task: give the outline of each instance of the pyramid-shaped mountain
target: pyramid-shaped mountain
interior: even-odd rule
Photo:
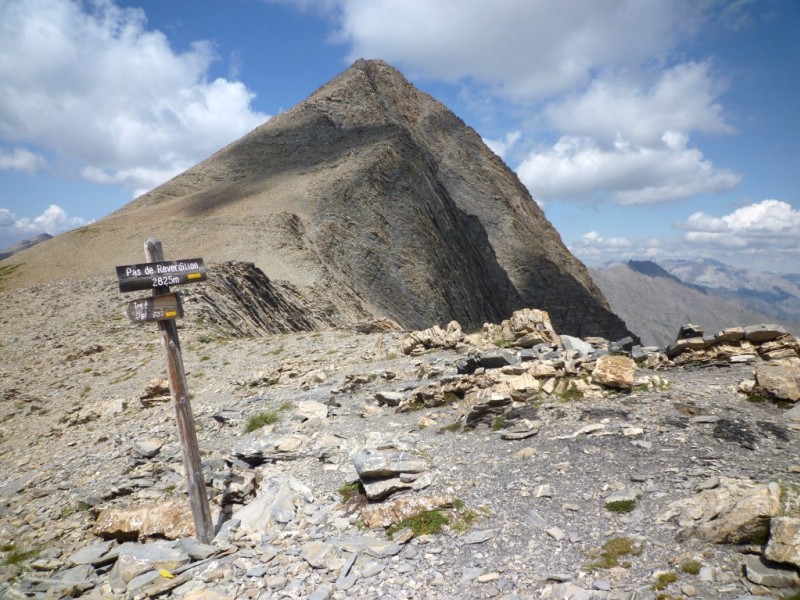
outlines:
[[[455,320],[468,327],[501,320],[523,306],[547,309],[558,332],[617,339],[629,334],[623,322],[613,314],[585,268],[568,250],[515,174],[485,146],[480,137],[442,104],[415,88],[396,70],[382,61],[359,60],[300,104],[275,117],[206,160],[98,222],[42,243],[5,261],[25,263],[5,285],[18,286],[69,275],[107,273],[113,282],[114,265],[142,262],[142,242],[153,235],[163,241],[167,259],[201,256],[209,263],[231,260],[252,261],[272,279],[289,283],[306,301],[310,310],[330,322],[350,322],[372,316],[389,316],[410,329]]]

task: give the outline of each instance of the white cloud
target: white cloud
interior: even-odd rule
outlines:
[[[587,83],[598,68],[614,63],[636,66],[663,56],[683,36],[690,35],[703,20],[707,5],[689,0],[666,2],[642,2],[638,0],[622,0],[614,2],[564,2],[560,0],[497,0],[493,3],[482,0],[404,0],[338,0],[335,11],[327,10],[337,21],[337,40],[351,44],[350,58],[382,58],[416,76],[452,81],[468,79],[487,85],[496,93],[511,99],[528,101],[566,92]],[[308,0],[295,0],[297,6],[308,6]],[[328,9],[335,3],[328,1],[324,4]]]
[[[499,140],[483,139],[484,143],[496,154],[501,158],[505,158],[506,154],[514,147],[521,138],[522,132],[518,130],[514,130],[516,131],[508,132],[503,140]]]
[[[528,136],[545,126],[560,140],[551,148],[528,155],[517,171],[539,202],[560,199],[610,199],[621,204],[655,203],[727,191],[739,184],[740,175],[715,166],[688,142],[693,134],[730,134],[736,130],[727,120],[720,99],[726,87],[708,60],[685,60],[680,43],[693,38],[710,17],[725,10],[748,13],[747,2],[739,2],[739,8],[710,1],[643,2],[639,0],[572,3],[555,0],[500,0],[490,3],[483,0],[406,0],[327,0],[322,11],[336,22],[338,41],[350,44],[349,58],[381,58],[403,69],[410,76],[458,82],[470,97],[494,97],[490,110],[498,111],[497,96],[542,113],[531,117],[517,139],[485,139],[493,151],[505,159],[513,146],[529,150],[538,144]],[[277,0],[308,9],[308,0]]]
[[[792,253],[800,256],[800,210],[794,209],[789,203],[773,199],[767,199],[758,203],[747,205],[721,217],[714,217],[699,211],[693,214],[680,226],[687,230],[684,236],[685,241],[696,246],[711,248],[743,249],[751,253]]]
[[[195,42],[187,52],[174,52],[163,33],[147,29],[145,15],[140,9],[119,8],[110,0],[97,0],[87,4],[65,0],[14,0],[0,3],[0,137],[8,142],[22,143],[51,150],[71,165],[77,162],[92,180],[125,185],[131,189],[149,188],[201,160],[263,122],[268,117],[249,108],[254,95],[240,82],[223,79],[208,80],[208,70],[215,58],[213,46],[206,42]]]
[[[619,138],[638,145],[650,146],[660,144],[666,131],[716,133],[731,133],[735,130],[724,119],[722,107],[717,100],[725,87],[712,77],[710,63],[689,62],[677,65],[662,72],[650,89],[644,89],[641,82],[614,76],[596,78],[585,92],[574,94],[563,100],[552,102],[544,110],[544,115],[554,128],[569,135],[589,136],[606,145],[614,144]]]
[[[91,222],[81,218],[69,216],[65,210],[56,204],[52,204],[41,214],[32,218],[24,217],[19,219],[10,209],[0,208],[0,240],[13,240],[9,243],[28,237],[30,237],[43,233],[47,233],[51,235],[56,235]],[[3,246],[8,245],[4,242]]]
[[[16,148],[12,151],[8,151],[0,149],[0,170],[21,171],[32,173],[41,169],[46,165],[46,160],[42,155],[34,153],[29,150],[22,148]]]
[[[547,201],[557,199],[612,199],[620,204],[628,205],[654,203],[688,198],[694,195],[727,191],[739,184],[740,176],[726,169],[715,169],[699,150],[686,147],[687,138],[676,132],[666,132],[660,144],[649,147],[633,145],[620,140],[611,148],[604,148],[591,138],[564,136],[552,148],[544,152],[532,153],[517,169],[520,178],[537,198]]]

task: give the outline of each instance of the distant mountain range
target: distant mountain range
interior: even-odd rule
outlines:
[[[0,251],[0,260],[7,258],[21,251],[29,248],[37,244],[53,238],[54,237],[46,233],[43,233],[31,238],[25,239],[10,247]]]
[[[590,270],[592,276],[608,300],[612,308],[641,339],[647,345],[665,346],[673,341],[680,326],[687,323],[699,324],[710,334],[730,326],[760,323],[779,323],[796,333],[800,333],[800,275],[782,275],[732,267],[717,261],[706,259],[664,261],[660,264],[650,261],[634,261],[613,264],[601,269]]]

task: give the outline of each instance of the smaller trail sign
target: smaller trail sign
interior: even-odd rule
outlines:
[[[118,266],[116,268],[120,293],[129,292],[198,282],[207,280],[207,272],[202,258],[189,259]]]
[[[127,309],[127,314],[131,322],[135,323],[166,320],[167,319],[175,319],[183,317],[183,310],[180,298],[177,293],[169,293],[142,298],[129,302]]]

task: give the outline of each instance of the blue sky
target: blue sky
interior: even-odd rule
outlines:
[[[55,234],[103,217],[300,101],[360,57],[384,59],[463,118],[515,170],[575,254],[591,266],[614,260],[710,257],[735,265],[784,272],[800,272],[800,35],[800,3],[793,0],[227,0],[116,1],[4,0],[0,5],[0,249],[42,232]]]

